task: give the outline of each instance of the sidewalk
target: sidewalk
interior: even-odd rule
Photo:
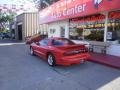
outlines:
[[[116,56],[109,55],[105,54],[97,53],[90,53],[91,55],[90,61],[102,64],[108,66],[115,68],[120,69],[120,57]]]
[[[0,43],[23,43],[24,41],[15,40],[9,39],[0,39]]]

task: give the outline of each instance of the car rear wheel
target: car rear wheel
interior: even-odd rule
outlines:
[[[30,50],[30,54],[33,56],[34,56],[34,52],[31,46]]]
[[[47,60],[47,61],[50,66],[54,66],[55,64],[55,59],[53,55],[51,54],[49,54]]]

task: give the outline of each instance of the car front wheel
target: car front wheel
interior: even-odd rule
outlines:
[[[50,66],[54,66],[55,64],[55,59],[53,55],[51,54],[49,54],[47,60],[47,61]]]

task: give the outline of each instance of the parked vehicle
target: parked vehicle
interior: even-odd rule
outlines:
[[[38,35],[34,35],[26,38],[26,44],[30,44],[34,42],[37,42],[41,40],[41,38],[40,34],[36,34]]]
[[[5,38],[9,38],[11,37],[7,34],[9,33],[0,33],[0,37],[3,39]]]
[[[57,64],[63,65],[67,65],[76,64],[82,63],[86,61],[90,58],[90,55],[87,48],[86,48],[84,44],[76,44],[72,41],[68,39],[64,38],[49,38],[47,39],[43,39],[38,42],[35,42],[30,45],[30,51],[31,55],[37,55],[46,60],[50,66],[53,66]]]

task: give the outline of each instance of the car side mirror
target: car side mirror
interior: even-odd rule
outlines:
[[[36,45],[40,45],[40,43],[38,42],[36,42]]]

